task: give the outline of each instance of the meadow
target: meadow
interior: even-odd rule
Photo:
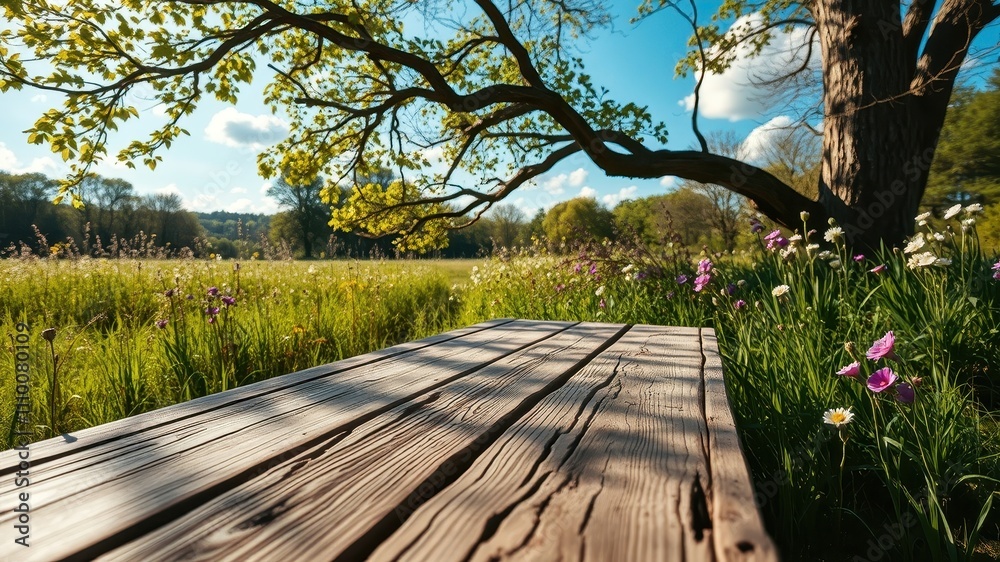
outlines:
[[[864,254],[848,253],[840,227],[804,236],[765,230],[759,222],[747,226],[754,248],[725,257],[668,243],[656,249],[632,243],[607,243],[551,252],[543,245],[497,253],[487,261],[313,262],[14,259],[0,261],[0,331],[13,334],[16,321],[30,322],[37,439],[112,420],[202,395],[495,317],[710,326],[718,331],[730,397],[754,480],[757,501],[786,560],[993,560],[1000,551],[1000,518],[993,504],[1000,481],[1000,437],[997,430],[997,373],[1000,368],[1000,266],[978,246],[973,207],[941,221],[924,221],[906,248]],[[12,392],[2,395],[3,424],[11,426]],[[13,364],[13,345],[0,348],[0,363]],[[3,370],[0,384],[13,389],[12,372]]]

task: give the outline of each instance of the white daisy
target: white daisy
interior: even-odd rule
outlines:
[[[775,297],[780,297],[786,295],[790,290],[790,286],[782,284],[784,285],[775,286],[772,290],[772,295]]]
[[[943,217],[945,220],[950,219],[957,215],[962,209],[962,204],[956,204],[947,210],[946,210]]]
[[[908,242],[904,249],[904,253],[913,253],[920,249],[924,247],[925,241],[923,233],[918,233]]]
[[[853,412],[851,412],[850,408],[836,408],[828,410],[824,413],[823,418],[825,423],[833,425],[838,428],[851,422],[854,416]]]

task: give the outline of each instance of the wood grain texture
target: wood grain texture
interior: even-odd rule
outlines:
[[[564,385],[565,379],[617,336],[624,326],[583,324],[574,327],[393,409],[309,452],[293,458],[245,484],[214,499],[182,518],[99,558],[106,561],[125,560],[181,559],[190,561],[257,560],[362,560],[399,526],[414,508],[440,491],[502,433],[541,400]]]
[[[174,422],[185,417],[203,414],[207,411],[299,384],[306,381],[386,360],[420,349],[509,323],[513,319],[497,319],[386,348],[370,353],[284,375],[156,410],[31,444],[32,463],[39,464],[53,458],[69,454],[79,454],[81,450],[114,440],[119,440],[139,432]],[[16,454],[12,451],[2,451],[0,455],[0,476],[13,473],[17,464]],[[0,487],[0,493],[7,491]]]
[[[711,460],[712,498],[711,508],[714,527],[714,541],[717,560],[722,561],[777,561],[777,550],[765,530],[755,499],[747,465],[735,424],[723,377],[723,367],[714,330],[705,327],[701,332],[702,348],[704,356],[705,412],[709,436],[709,452]]]
[[[12,551],[12,541],[0,542],[0,559],[17,555],[19,560],[49,560],[72,556],[88,560],[112,543],[119,544],[140,535],[324,441],[328,441],[430,389],[449,382],[568,328],[572,324],[513,322],[419,349],[370,365],[362,361],[349,371],[314,379],[167,424],[58,458],[34,467],[31,489],[33,546],[25,559],[23,550]],[[0,512],[0,527],[11,526],[13,512]]]
[[[373,560],[712,560],[713,553],[704,497],[698,490],[708,484],[707,435],[701,408],[701,352],[697,329],[636,326],[508,430],[453,485],[427,502],[373,553]]]

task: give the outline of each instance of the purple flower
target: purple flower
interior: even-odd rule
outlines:
[[[867,381],[867,386],[872,392],[879,393],[889,388],[897,380],[897,376],[890,368],[886,367],[873,372]]]
[[[222,296],[221,299],[223,303],[227,306],[233,306],[236,304],[236,300],[234,297],[230,296],[226,295],[228,296]]]
[[[699,274],[706,274],[711,272],[713,267],[712,262],[708,259],[703,259],[699,262],[697,270]]]
[[[155,322],[156,327],[160,329],[165,329],[168,323],[168,319],[160,319]]]
[[[915,399],[915,393],[913,387],[909,384],[904,382],[897,385],[895,389],[897,393],[895,397],[897,401],[908,404],[913,403]]]
[[[764,231],[764,226],[761,222],[756,219],[751,219],[751,233],[758,233]]]
[[[165,297],[169,298],[173,297],[176,292],[176,288],[172,288],[165,291],[164,294]]]
[[[736,301],[735,301],[733,305],[736,310],[739,310],[745,307],[747,303],[744,300],[740,299]]]
[[[877,275],[884,273],[887,269],[887,267],[884,263],[868,271]]]
[[[597,272],[597,266],[595,262],[593,265],[592,263],[589,269],[589,273],[594,276]]]
[[[637,272],[635,275],[635,279],[640,281],[648,277],[648,273],[641,271],[642,272]]]
[[[881,339],[875,341],[867,352],[866,357],[871,360],[876,360],[886,358],[898,361],[898,357],[894,352],[894,344],[895,340],[893,331],[889,330]]]
[[[854,255],[853,260],[856,262],[860,262],[865,260],[865,256],[863,255],[864,254]]]
[[[207,290],[207,294],[212,297],[217,297],[219,293],[219,291],[217,287],[213,286]]]
[[[764,236],[764,240],[768,241],[772,241],[776,239],[781,237],[781,231],[776,229],[769,233],[768,235]]]
[[[606,302],[604,298],[601,298],[599,302],[599,308],[601,309],[605,309],[606,307]]]
[[[860,373],[860,362],[855,361],[837,371],[837,375],[845,376],[850,377],[857,377]]]
[[[206,310],[206,314],[212,317],[219,314],[219,308],[217,307],[208,307]]]
[[[992,269],[995,273],[993,274],[993,278],[997,280],[1000,280],[1000,261],[999,261],[993,265]]]
[[[676,281],[677,283],[682,285],[686,283],[689,277],[683,274],[682,274],[677,276]]]
[[[576,263],[573,269],[575,273],[580,273],[582,269],[582,264],[578,263]]]
[[[774,230],[763,238],[767,243],[766,248],[769,250],[773,250],[775,246],[783,248],[787,246],[790,243],[788,239],[784,238],[781,234],[780,230]]]
[[[699,292],[705,288],[709,284],[711,280],[711,274],[705,273],[696,277],[694,283],[694,291]]]
[[[726,291],[728,295],[732,295],[736,293],[737,289],[738,288],[736,284],[730,283],[726,285]]]
[[[194,296],[189,294],[190,295],[186,295],[186,300],[194,300]]]

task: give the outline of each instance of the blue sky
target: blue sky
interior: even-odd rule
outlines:
[[[263,105],[259,91],[266,76],[266,69],[235,107],[208,99],[181,125],[192,133],[161,154],[164,160],[154,172],[138,164],[135,170],[104,162],[95,171],[106,176],[123,178],[131,182],[139,193],[178,192],[188,209],[196,211],[220,210],[273,213],[278,208],[264,193],[269,184],[256,173],[256,154],[283,136],[282,116],[275,116]],[[668,148],[685,150],[696,143],[690,125],[689,97],[694,89],[694,78],[674,79],[674,65],[684,55],[690,30],[683,21],[671,13],[662,13],[633,26],[628,20],[636,14],[636,0],[618,0],[611,3],[616,18],[614,31],[605,31],[580,47],[587,69],[596,85],[606,87],[615,100],[649,106],[654,119],[667,123],[669,134]],[[703,89],[700,125],[703,132],[731,131],[748,138],[747,145],[751,152],[766,143],[770,132],[790,119],[777,107],[763,99],[750,77],[761,75],[762,70],[788,64],[790,47],[800,38],[780,36],[762,58],[742,61],[723,76],[709,76]],[[662,193],[675,185],[675,179],[643,180],[607,177],[583,155],[576,155],[538,179],[534,187],[515,193],[509,200],[529,214],[575,196],[593,196],[611,206],[622,199]],[[55,177],[66,172],[67,166],[44,146],[29,146],[23,133],[39,115],[60,102],[54,95],[26,90],[0,95],[0,170],[17,172],[38,171]],[[141,136],[163,118],[147,99],[150,92],[133,92],[134,104],[142,111],[140,119],[112,138],[112,154],[135,135]],[[985,45],[996,45],[998,36],[996,26],[977,41]],[[715,2],[700,2],[703,21],[710,15]]]

